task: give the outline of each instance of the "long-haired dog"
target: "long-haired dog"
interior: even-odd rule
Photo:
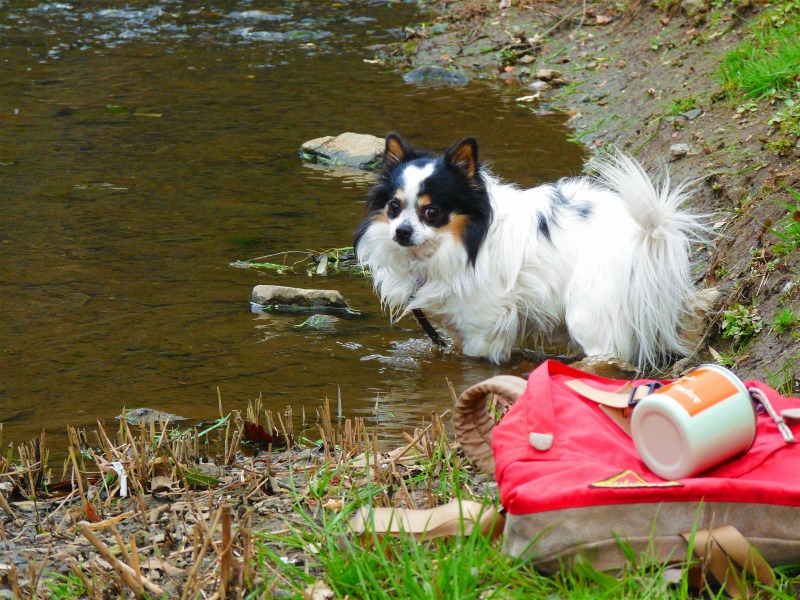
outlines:
[[[687,198],[686,186],[669,187],[668,175],[659,186],[654,184],[637,161],[620,153],[597,161],[595,177],[565,178],[556,183],[525,190],[499,181],[479,162],[477,142],[471,137],[458,142],[439,157],[416,150],[398,134],[387,135],[383,171],[368,197],[366,218],[356,231],[354,243],[358,259],[371,270],[375,288],[393,319],[417,308],[446,329],[467,355],[484,357],[497,364],[508,360],[515,345],[532,336],[544,341],[566,333],[587,355],[612,354],[642,367],[653,367],[692,351],[680,327],[685,316],[703,307],[690,277],[689,243],[706,232],[701,218],[680,209]]]

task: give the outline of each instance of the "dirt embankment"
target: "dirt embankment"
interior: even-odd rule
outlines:
[[[793,214],[784,206],[798,203],[787,189],[800,190],[800,150],[796,139],[778,155],[770,143],[777,135],[769,122],[781,105],[770,101],[730,100],[716,78],[722,58],[751,34],[751,22],[764,9],[762,4],[686,0],[668,10],[637,0],[626,3],[554,1],[443,0],[437,3],[440,16],[432,23],[406,29],[407,41],[394,47],[392,54],[407,66],[434,65],[467,70],[476,76],[498,78],[520,88],[521,95],[540,93],[540,100],[570,113],[577,138],[592,149],[615,145],[652,166],[669,160],[673,180],[698,180],[693,201],[695,210],[712,214],[716,238],[706,248],[698,247],[696,273],[699,286],[716,286],[721,293],[704,345],[692,362],[716,361],[733,367],[744,378],[758,378],[797,392],[800,358],[799,327],[777,330],[773,319],[782,310],[800,314],[799,251],[774,251],[780,239],[767,228],[786,224]],[[761,330],[745,343],[722,335],[722,323],[734,326],[735,314],[724,315],[738,304],[746,308],[745,324],[761,322]],[[544,84],[536,75],[556,80]],[[560,73],[542,73],[547,68]]]

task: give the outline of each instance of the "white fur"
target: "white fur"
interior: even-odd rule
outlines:
[[[551,215],[556,208],[550,185],[524,190],[501,182],[485,171],[481,172],[491,200],[494,218],[473,267],[461,242],[448,232],[424,231],[422,243],[406,248],[393,241],[390,223],[375,219],[358,243],[358,258],[371,269],[376,290],[393,318],[418,308],[445,328],[468,355],[484,357],[496,363],[507,361],[515,345],[530,336],[547,339],[565,326],[570,338],[588,354],[613,354],[643,367],[656,366],[663,354],[686,355],[690,350],[678,331],[682,315],[695,308],[696,294],[690,279],[689,244],[706,230],[700,218],[680,210],[687,197],[684,185],[669,189],[668,177],[656,188],[637,161],[621,154],[598,162],[599,177],[566,179],[557,184],[571,202],[589,208],[588,218],[568,209],[559,212],[547,238],[538,228],[540,215]],[[409,176],[405,192],[415,193],[425,175],[417,168]]]

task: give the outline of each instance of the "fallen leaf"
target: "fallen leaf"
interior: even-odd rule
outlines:
[[[293,445],[293,438],[289,434],[288,445],[286,437],[281,434],[274,428],[271,434],[265,429],[263,425],[250,422],[244,420],[244,436],[246,440],[259,444],[266,445],[272,444],[275,447],[287,447]]]
[[[343,506],[343,502],[338,499],[330,499],[323,504],[323,508],[330,511],[338,511],[342,510]]]
[[[163,476],[156,476],[151,479],[150,485],[151,491],[154,494],[171,491],[170,490],[174,482],[171,477]]]
[[[601,15],[600,14],[596,15],[596,23],[599,25],[605,25],[609,23],[613,20],[613,17],[605,15]]]
[[[312,585],[307,587],[303,592],[303,596],[304,600],[334,600],[335,595],[332,589],[328,585],[321,581],[317,581]]]
[[[510,8],[511,6],[511,0],[501,0],[498,7],[500,10],[504,10]]]
[[[84,506],[86,515],[88,521],[92,523],[96,523],[102,520],[101,516],[97,512],[93,505],[87,501]]]
[[[184,468],[183,473],[189,485],[195,487],[215,487],[219,485],[219,479],[209,475],[197,469],[189,468]]]

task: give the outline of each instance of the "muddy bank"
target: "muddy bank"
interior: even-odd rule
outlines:
[[[741,376],[763,379],[798,391],[797,370],[800,365],[797,331],[774,326],[777,313],[787,310],[799,315],[798,252],[774,251],[781,240],[768,229],[792,217],[785,206],[797,204],[788,189],[800,190],[797,139],[788,140],[779,156],[774,149],[777,132],[770,122],[781,103],[730,100],[716,80],[722,57],[750,35],[750,20],[757,18],[760,5],[692,2],[666,10],[636,0],[623,6],[604,2],[504,2],[473,0],[435,3],[440,15],[432,22],[407,28],[405,42],[382,49],[382,57],[406,70],[426,65],[463,70],[474,77],[498,79],[519,90],[520,104],[538,115],[555,109],[571,113],[576,142],[585,144],[590,151],[611,147],[622,148],[652,167],[669,162],[673,180],[697,180],[692,203],[696,211],[709,214],[714,231],[712,243],[696,245],[695,273],[698,286],[716,286],[721,293],[703,344],[690,363],[714,361],[733,367]],[[748,343],[723,335],[723,326],[738,304],[746,309],[745,319],[761,328]],[[471,132],[454,132],[454,138]],[[490,161],[492,149],[484,147]]]

